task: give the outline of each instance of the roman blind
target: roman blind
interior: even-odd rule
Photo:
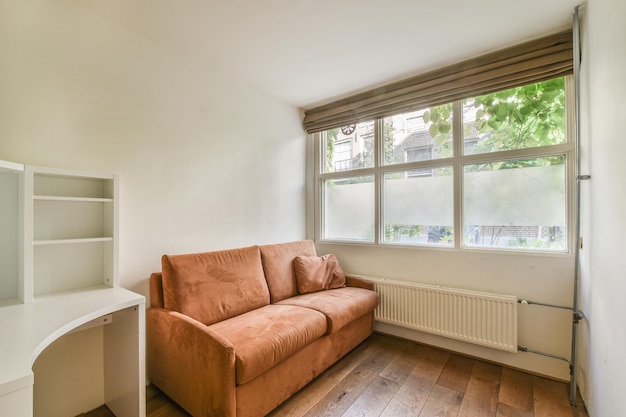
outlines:
[[[573,32],[569,30],[524,43],[380,87],[318,107],[306,110],[303,123],[307,132],[312,133],[395,114],[448,103],[456,100],[503,90],[571,74],[573,70]]]

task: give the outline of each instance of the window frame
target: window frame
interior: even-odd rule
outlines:
[[[565,119],[566,141],[562,144],[494,152],[464,155],[464,143],[462,139],[463,123],[463,99],[452,102],[453,112],[453,157],[420,161],[388,164],[384,162],[383,117],[374,120],[374,167],[334,172],[322,172],[326,160],[324,132],[312,133],[314,152],[314,241],[320,243],[336,243],[346,245],[383,247],[387,248],[398,247],[423,250],[464,251],[480,251],[555,256],[571,255],[575,243],[574,230],[574,197],[575,169],[574,118],[573,75],[564,75],[566,100],[565,109]],[[475,246],[465,245],[463,241],[463,213],[462,209],[463,191],[463,169],[465,165],[487,162],[550,156],[565,155],[565,184],[566,224],[567,230],[564,250],[552,251],[530,249]],[[453,173],[453,182],[454,244],[449,247],[443,246],[384,242],[384,200],[383,185],[385,173],[393,171],[443,167],[452,165]],[[375,229],[373,242],[328,239],[324,238],[324,180],[337,179],[362,175],[374,175],[374,215]]]

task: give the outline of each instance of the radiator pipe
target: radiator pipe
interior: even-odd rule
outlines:
[[[524,299],[521,299],[517,301],[519,304],[526,305],[535,305],[548,307],[553,308],[563,309],[570,310],[574,310],[574,308],[573,307],[551,304],[533,301]]]
[[[571,362],[567,358],[560,356],[554,355],[552,354],[539,351],[533,350],[523,346],[518,346],[518,351],[531,353],[549,357],[563,361],[567,363],[571,366]]]
[[[573,311],[573,323],[578,323],[585,318],[583,311],[578,310],[574,307],[565,306],[553,304],[538,302],[533,301],[524,299],[520,299],[516,302],[523,305],[535,305],[548,307],[553,308],[563,309]]]

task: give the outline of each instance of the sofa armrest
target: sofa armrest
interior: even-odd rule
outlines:
[[[347,274],[346,275],[346,286],[351,287],[357,287],[366,289],[374,291],[374,284],[371,282],[361,278]]]
[[[153,272],[150,277],[149,283],[150,285],[150,307],[164,307],[164,300],[162,280],[162,272]]]
[[[198,417],[205,416],[236,417],[235,377],[235,357],[234,348],[231,343],[203,324],[183,314],[165,309],[152,307],[146,311],[147,352],[148,375],[152,382],[191,414]]]

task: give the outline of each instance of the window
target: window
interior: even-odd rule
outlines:
[[[318,193],[321,211],[318,220],[318,237],[323,240],[389,245],[431,246],[453,248],[480,248],[564,252],[568,250],[568,180],[574,148],[567,136],[566,76],[550,80],[469,98],[438,106],[395,115],[357,124],[351,129],[326,130],[317,135],[320,144],[318,182]],[[350,163],[346,163],[348,151],[344,151],[344,143],[350,143]]]

